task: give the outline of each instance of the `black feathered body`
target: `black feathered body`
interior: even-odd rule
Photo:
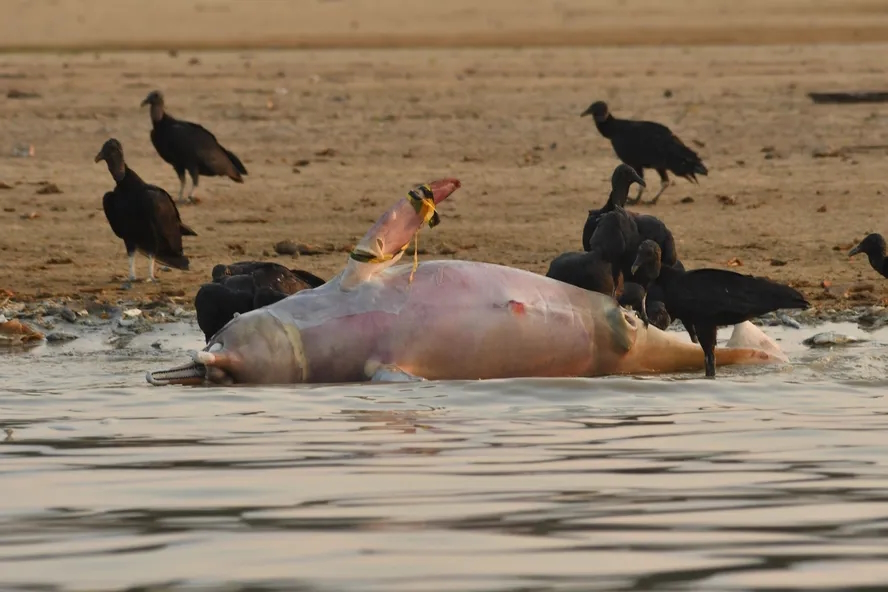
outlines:
[[[806,309],[809,305],[803,295],[791,287],[779,284],[766,279],[719,269],[701,269],[684,272],[670,267],[662,267],[657,283],[663,290],[663,301],[669,314],[681,321],[693,341],[697,341],[703,350],[707,377],[715,377],[715,350],[718,327],[737,324],[779,309]]]
[[[626,211],[635,223],[635,229],[641,240],[653,240],[661,248],[663,265],[673,266],[677,260],[677,251],[674,238],[671,232],[665,224],[655,216]],[[615,208],[611,207],[607,210],[590,210],[584,225],[582,238],[584,249],[588,251],[591,239],[603,215]],[[625,260],[634,259],[635,255],[634,249],[625,255]],[[633,248],[637,249],[637,243]],[[631,249],[633,245],[628,245]]]
[[[129,255],[139,251],[177,269],[187,270],[189,266],[189,259],[183,255],[182,235],[196,236],[195,232],[189,227],[182,223],[178,210],[171,196],[161,188],[144,182],[136,173],[127,167],[124,176],[116,185],[114,190],[105,194],[103,198],[103,208],[107,219],[114,233],[123,240]]]
[[[803,295],[793,288],[762,278],[719,269],[700,269],[683,272],[672,268],[662,267],[657,283],[662,290],[663,301],[671,316],[691,323],[721,326],[733,325],[781,309],[803,309],[810,306]]]
[[[234,317],[235,313],[243,314],[254,309],[254,294],[234,289],[219,283],[208,283],[201,286],[196,294],[194,302],[198,324],[207,342]]]
[[[291,294],[301,290],[317,287],[324,284],[325,280],[309,272],[299,269],[289,269],[284,266],[274,262],[250,261],[244,261],[225,265],[220,264],[214,267],[212,271],[213,282],[223,282],[229,277],[244,275],[249,275],[253,277],[256,288],[264,287],[274,289],[287,294]]]
[[[603,260],[611,264],[614,284],[618,285],[621,277],[627,282],[631,277],[631,268],[635,259],[635,255],[642,240],[633,217],[621,207],[616,207],[601,217],[590,238],[588,248],[590,252],[598,252]]]
[[[696,152],[688,147],[667,127],[656,122],[619,119],[609,116],[603,121],[595,121],[595,125],[602,136],[609,139],[618,158],[624,163],[632,167],[642,176],[645,168],[660,170],[667,170],[680,177],[696,182],[696,175],[707,175],[708,171]]]
[[[867,253],[869,263],[874,270],[884,277],[888,278],[888,259],[884,255],[880,256],[876,254]]]
[[[199,326],[204,333],[207,341],[220,329],[232,319],[235,313],[242,314],[271,304],[305,289],[311,289],[325,283],[324,279],[302,270],[292,270],[273,262],[246,261],[225,265],[216,265],[212,271],[213,283],[205,284],[199,289],[194,302]]]
[[[242,175],[247,175],[247,170],[237,156],[219,144],[214,135],[201,125],[176,119],[165,112],[160,119],[153,122],[153,127],[150,135],[152,143],[160,157],[172,166],[181,178],[186,171],[193,177],[200,175],[207,176],[226,176],[238,183],[243,183]]]
[[[615,282],[611,264],[603,260],[598,252],[566,252],[556,257],[550,264],[546,276],[550,278],[588,290],[602,293],[611,296],[615,290]]]

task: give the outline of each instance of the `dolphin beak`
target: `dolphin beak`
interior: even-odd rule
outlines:
[[[96,156],[94,160],[95,163],[97,163],[103,160],[104,160],[104,155],[102,151],[100,151]]]
[[[149,371],[146,374],[146,380],[151,384],[155,386],[176,385],[198,385],[203,383],[206,376],[206,368],[203,364],[193,361],[186,364],[165,370]]]
[[[859,245],[849,251],[848,256],[852,257],[862,252],[861,250],[861,246]]]

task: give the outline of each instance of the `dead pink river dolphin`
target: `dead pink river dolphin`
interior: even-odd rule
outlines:
[[[489,263],[437,259],[417,264],[396,264],[423,223],[437,224],[436,206],[461,186],[457,179],[441,179],[415,189],[386,212],[356,246],[342,272],[322,286],[299,292],[269,306],[235,317],[212,337],[203,350],[194,353],[189,364],[146,374],[151,384],[269,384],[362,382],[367,380],[456,379],[486,379],[520,377],[589,377],[618,374],[659,373],[703,369],[704,357],[701,347],[651,326],[646,326],[609,296],[585,290],[532,272]],[[787,361],[775,343],[749,322],[736,326],[728,347],[716,349],[717,365],[774,363]]]

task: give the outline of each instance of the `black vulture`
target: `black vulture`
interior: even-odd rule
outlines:
[[[611,296],[615,293],[616,287],[611,264],[603,259],[598,251],[590,252],[564,252],[552,260],[545,276],[588,290],[598,292]]]
[[[597,252],[602,259],[611,265],[614,285],[631,280],[631,269],[638,247],[643,240],[633,217],[621,207],[618,206],[601,216],[594,232],[589,241],[589,252]]]
[[[129,282],[135,280],[135,254],[138,250],[149,258],[149,281],[156,281],[154,274],[154,259],[175,268],[185,270],[189,269],[189,259],[183,255],[182,236],[197,236],[196,232],[182,222],[176,206],[171,196],[162,188],[146,183],[125,163],[122,144],[113,138],[106,141],[95,158],[95,163],[104,160],[116,184],[114,190],[106,193],[103,198],[103,208],[107,219],[115,235],[123,239],[129,259]]]
[[[220,283],[206,283],[200,287],[195,297],[194,303],[198,325],[204,334],[207,342],[237,314],[242,314],[254,310],[254,293],[235,289]]]
[[[715,377],[715,349],[718,327],[737,324],[779,309],[807,309],[809,304],[801,293],[790,287],[762,278],[719,269],[701,269],[686,271],[660,265],[658,245],[652,241],[643,241],[638,250],[638,255],[633,267],[643,271],[644,277],[655,278],[654,282],[662,291],[662,301],[669,315],[680,320],[691,337],[699,343],[704,352],[706,375],[710,379]]]
[[[645,278],[645,269],[637,269],[629,272],[633,274],[631,281],[624,282],[623,289],[618,299],[618,303],[622,306],[634,309],[646,324],[650,323],[662,330],[666,329],[672,323],[672,319],[665,307],[662,288],[656,284],[651,284],[649,278]],[[678,259],[672,267],[681,271],[685,270],[683,264]],[[697,343],[696,336],[692,336],[692,342]]]
[[[244,261],[228,265],[220,264],[215,266],[212,271],[213,282],[202,285],[196,294],[194,302],[199,326],[204,333],[207,342],[237,314],[243,314],[276,302],[300,291],[317,287],[325,283],[324,279],[302,270],[292,270],[273,262]]]
[[[257,287],[269,287],[290,294],[302,289],[317,287],[324,284],[325,280],[307,271],[299,269],[289,269],[282,265],[274,262],[250,261],[241,261],[229,265],[219,264],[212,269],[212,277],[214,282],[222,281],[225,277],[247,274],[253,276]]]
[[[640,318],[644,319],[645,325],[651,324],[662,330],[666,330],[672,321],[658,292],[658,286],[654,285],[648,294],[642,285],[634,282],[625,282],[621,294],[618,299],[618,303],[622,306],[632,308],[638,312]]]
[[[612,191],[607,203],[600,210],[590,210],[583,232],[583,244],[585,252],[564,252],[551,262],[546,276],[582,288],[614,296],[624,277],[623,269],[628,269],[634,259],[629,260],[629,254],[634,253],[641,240],[638,236],[638,229],[632,216],[622,208],[631,182],[638,182],[638,174],[628,165],[619,165],[612,175]]]
[[[866,254],[872,268],[883,276],[888,278],[888,259],[886,259],[886,243],[883,237],[877,233],[872,233],[867,236],[855,247],[849,253],[849,258],[861,253]]]
[[[638,184],[642,187],[646,186],[644,181],[633,168],[625,164],[620,164],[614,169],[611,179],[611,191],[605,205],[598,209],[590,209],[583,230],[582,241],[583,249],[588,251],[589,241],[601,216],[617,207],[625,207],[628,197],[629,188],[633,182]]]
[[[596,126],[601,135],[609,139],[618,158],[624,163],[633,167],[643,179],[645,168],[656,169],[662,182],[660,190],[649,203],[655,204],[670,183],[667,171],[697,184],[696,175],[707,175],[708,171],[696,152],[688,147],[667,127],[656,122],[618,119],[612,116],[605,102],[597,101],[588,107],[580,116],[592,115]],[[638,203],[644,190],[642,185],[635,200],[630,205]]]
[[[600,209],[590,209],[583,230],[582,238],[584,249],[589,250],[589,242],[602,216],[618,207],[622,208],[626,205],[630,183],[636,182],[643,187],[644,182],[632,167],[623,164],[616,166],[611,179],[612,189],[607,203]],[[677,252],[673,235],[666,225],[655,216],[626,211],[634,221],[641,240],[649,239],[657,242],[661,249],[664,265],[674,265],[677,260]],[[623,273],[626,276],[628,267],[634,259],[635,253],[634,249],[627,256],[628,260],[624,266]]]
[[[142,101],[141,106],[150,105],[150,115],[152,123],[151,141],[160,157],[173,167],[180,181],[179,201],[182,202],[186,180],[186,172],[191,176],[192,186],[187,201],[194,201],[194,193],[198,186],[200,175],[211,176],[226,176],[238,183],[243,183],[242,175],[247,175],[247,170],[237,156],[219,144],[214,135],[201,125],[174,118],[165,111],[163,94],[155,89]]]

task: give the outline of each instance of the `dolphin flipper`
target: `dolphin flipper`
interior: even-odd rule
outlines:
[[[419,382],[426,381],[426,379],[412,374],[402,369],[394,364],[383,364],[376,362],[369,362],[365,370],[371,382]]]

